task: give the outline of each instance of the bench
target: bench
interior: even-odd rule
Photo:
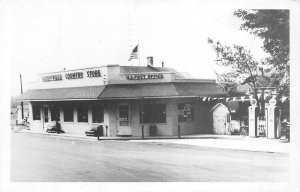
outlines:
[[[96,136],[97,134],[96,135],[97,131],[97,127],[92,127],[94,128],[89,129],[91,130],[85,131],[86,136]]]

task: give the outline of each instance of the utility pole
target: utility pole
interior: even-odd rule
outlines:
[[[21,110],[22,114],[21,112],[22,116],[22,119],[24,119],[24,114],[23,101],[21,101]],[[21,92],[21,96],[23,94],[22,81],[22,77],[20,73],[20,78]]]

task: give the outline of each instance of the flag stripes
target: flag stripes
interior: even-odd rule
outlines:
[[[138,59],[138,45],[136,45],[134,49],[132,51],[130,55],[130,57],[128,61],[131,61],[133,59]]]

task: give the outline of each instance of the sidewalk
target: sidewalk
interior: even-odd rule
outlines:
[[[192,136],[183,136],[189,139],[167,139],[169,140],[162,139],[140,140],[134,140],[131,142],[144,142],[165,143],[182,144],[187,145],[191,145],[205,147],[210,147],[226,149],[244,150],[251,151],[267,152],[280,153],[290,153],[290,143],[284,143],[278,139],[256,138],[247,137],[243,136],[211,135],[202,135],[198,137]]]
[[[178,136],[166,136],[146,137],[143,139],[140,137],[100,137],[100,140],[108,140],[123,141],[138,142],[161,143],[168,143],[177,144],[198,146],[207,147],[221,148],[226,149],[245,150],[250,151],[271,152],[288,153],[290,152],[290,143],[285,143],[278,139],[254,138],[246,136],[234,135],[235,136],[227,135],[220,135],[203,134],[199,135],[184,135],[178,140]],[[97,141],[97,137],[93,137],[89,136],[72,134],[65,133],[61,134],[40,132],[33,132],[30,130],[23,129],[18,132],[32,134],[38,134],[51,136],[63,138],[72,138]]]

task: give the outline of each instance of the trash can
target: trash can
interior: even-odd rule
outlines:
[[[157,126],[155,125],[150,125],[149,128],[150,132],[150,136],[156,136],[157,134]]]
[[[101,125],[100,124],[97,128],[97,136],[104,136],[103,131],[103,126]]]

